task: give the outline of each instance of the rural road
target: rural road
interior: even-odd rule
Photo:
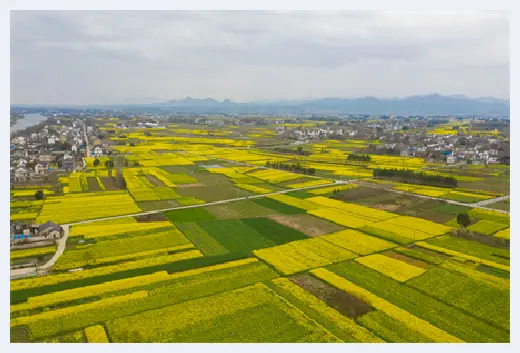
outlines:
[[[89,145],[88,138],[86,130],[86,126],[84,122],[83,125],[84,133],[85,143],[86,151],[85,149],[86,157],[90,157],[90,150]]]
[[[58,241],[58,247],[56,252],[52,258],[48,262],[41,266],[35,267],[16,269],[10,271],[10,275],[11,279],[21,278],[29,276],[38,275],[43,275],[47,274],[48,270],[52,268],[58,259],[63,253],[65,249],[67,239],[69,235],[69,225],[64,225],[62,226],[64,234]]]
[[[507,196],[504,196],[492,199],[486,200],[481,201],[474,204],[473,204],[472,208],[476,206],[474,205],[483,206],[497,202],[509,199],[510,197],[510,195],[505,195]]]

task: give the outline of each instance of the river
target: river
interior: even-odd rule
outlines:
[[[17,121],[14,125],[10,127],[10,132],[13,133],[38,124],[46,120],[48,118],[40,114],[37,113],[33,114],[25,114],[25,117],[22,119],[17,120]]]

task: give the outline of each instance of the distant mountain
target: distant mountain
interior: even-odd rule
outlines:
[[[116,108],[123,111],[136,111],[186,113],[227,114],[225,113],[242,114],[271,114],[275,113],[298,114],[361,114],[384,115],[480,115],[497,116],[509,116],[510,104],[509,100],[503,100],[491,97],[471,98],[462,95],[446,96],[434,94],[396,98],[385,99],[373,97],[351,98],[326,98],[314,100],[282,100],[247,102],[235,102],[229,99],[221,101],[211,98],[195,98],[189,97],[179,100],[172,100],[160,103],[127,103],[115,105],[90,105],[82,108],[89,109]],[[16,107],[28,107],[28,105],[16,105]],[[64,106],[51,106],[57,108],[68,107]]]
[[[505,116],[509,115],[509,100],[502,100],[488,97],[472,99],[461,95],[453,96],[444,96],[435,94],[420,96],[413,96],[404,98],[382,99],[374,97],[352,98],[325,98],[317,100],[297,101],[271,101],[237,103],[230,100],[219,101],[211,98],[199,99],[188,97],[182,100],[171,100],[160,106],[179,112],[220,113],[314,113],[354,114],[425,115],[496,115]]]

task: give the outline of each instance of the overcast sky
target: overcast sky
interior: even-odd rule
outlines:
[[[408,14],[364,12],[317,13],[227,12],[29,12],[13,11],[11,15],[11,104],[97,104],[162,101],[190,96],[199,98],[208,97],[241,101],[251,100],[373,96],[382,97],[401,97],[419,94],[438,93],[448,95],[461,93],[471,97],[490,96],[509,99],[509,19],[507,13]]]

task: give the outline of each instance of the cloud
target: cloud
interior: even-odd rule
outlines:
[[[394,13],[372,12],[253,12],[231,11],[212,12],[104,11],[13,11],[11,15],[11,101],[15,103],[50,104],[71,103],[78,104],[123,102],[132,97],[156,97],[161,100],[191,96],[208,96],[240,100],[318,98],[329,96],[397,96],[430,93],[509,97],[509,19],[506,13],[496,12],[474,13]]]

